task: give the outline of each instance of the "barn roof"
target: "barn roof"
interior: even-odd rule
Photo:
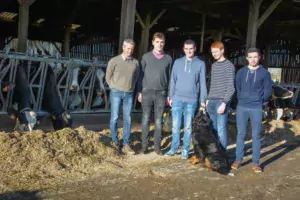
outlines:
[[[200,38],[199,34],[202,24],[202,14],[206,14],[206,33],[210,35],[216,32],[222,31],[226,32],[226,37],[237,40],[246,38],[246,33],[249,11],[249,0],[137,0],[137,10],[143,19],[147,13],[151,12],[152,19],[165,8],[167,11],[164,15],[150,31],[165,31],[170,38],[187,37]],[[30,16],[29,39],[34,39],[55,41],[59,41],[63,40],[64,34],[64,28],[68,23],[80,25],[81,26],[73,30],[72,37],[73,42],[85,41],[93,35],[98,35],[107,36],[113,38],[118,38],[120,25],[121,0],[36,0],[30,8]],[[283,0],[280,4],[270,16],[259,30],[258,38],[263,39],[287,39],[298,40],[298,34],[300,30],[300,2],[297,0]],[[6,19],[1,17],[1,13],[6,12],[11,13],[10,17],[18,13],[18,5],[17,0],[0,0],[0,35],[5,36],[17,36],[18,16]],[[262,4],[260,12],[263,13],[274,0],[264,0]],[[140,34],[141,27],[137,19],[136,21],[135,32],[135,37],[140,38]],[[205,36],[209,40],[209,35]]]

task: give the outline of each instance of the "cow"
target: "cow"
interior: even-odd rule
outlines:
[[[31,62],[31,65],[28,65],[28,61],[21,61],[17,67],[16,72],[15,83],[13,83],[14,89],[13,97],[12,102],[14,106],[10,107],[7,111],[11,118],[16,119],[16,123],[15,130],[20,132],[27,131],[31,131],[36,128],[38,122],[36,114],[32,108],[32,105],[29,88],[29,84],[28,80],[31,80],[32,71],[36,71],[40,65],[39,62]],[[45,80],[45,84],[44,91],[42,99],[42,109],[50,113],[51,117],[52,123],[54,130],[59,130],[68,127],[72,127],[72,119],[70,116],[69,112],[64,109],[60,100],[56,86],[56,78],[52,68],[50,65],[47,65],[47,75]]]

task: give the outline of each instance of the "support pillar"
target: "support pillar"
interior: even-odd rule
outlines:
[[[256,46],[256,42],[257,34],[258,29],[263,23],[270,15],[280,3],[283,0],[274,0],[272,3],[264,13],[259,18],[259,10],[261,5],[264,0],[251,0],[250,3],[249,13],[248,24],[247,34],[246,45],[246,49],[251,48],[249,47],[254,47]]]
[[[123,51],[122,50],[122,46],[123,40],[128,38],[133,39],[134,33],[135,18],[136,6],[136,0],[122,0],[121,17],[120,31],[119,42],[119,52]]]
[[[199,48],[201,54],[203,51],[204,40],[205,32],[206,15],[204,14],[202,14],[202,30],[201,35],[200,50]]]
[[[141,17],[137,11],[136,14],[136,15],[142,27],[142,32],[140,46],[139,50],[138,59],[141,59],[142,55],[147,52],[148,48],[149,40],[149,35],[150,30],[157,22],[165,13],[167,10],[165,9],[161,11],[151,23],[151,12],[148,12],[144,21],[143,19],[142,21]]]
[[[70,24],[66,26],[65,30],[64,41],[63,52],[63,56],[65,57],[69,57],[70,48],[71,32],[71,24]]]
[[[29,14],[29,9],[31,4],[35,2],[35,0],[18,0],[19,6],[19,10],[18,29],[18,47],[17,51],[20,52],[27,52],[27,48],[28,32]]]

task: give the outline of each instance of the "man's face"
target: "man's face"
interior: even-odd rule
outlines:
[[[224,51],[224,49],[215,48],[211,48],[211,52],[213,57],[214,57],[215,60],[218,60],[223,57]]]
[[[152,41],[153,47],[154,45],[154,50],[157,52],[162,52],[165,44],[165,41],[161,39],[157,38],[156,38]]]
[[[248,53],[247,57],[246,58],[248,61],[250,66],[254,67],[258,65],[260,59],[260,55],[256,52],[251,52],[253,53]]]
[[[185,44],[183,49],[187,58],[193,58],[194,56],[194,52],[195,54],[196,49],[193,44]]]
[[[134,49],[134,45],[129,43],[124,43],[123,48],[123,52],[122,53],[127,59],[130,58],[133,53]]]

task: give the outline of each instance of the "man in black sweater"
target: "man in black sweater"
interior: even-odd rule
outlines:
[[[142,119],[142,146],[141,153],[145,154],[148,152],[149,134],[149,130],[150,118],[152,109],[152,105],[154,104],[155,122],[154,143],[154,147],[155,151],[158,155],[162,155],[161,149],[162,127],[162,119],[164,110],[166,103],[167,99],[169,102],[168,92],[169,80],[171,72],[172,64],[172,58],[168,55],[164,53],[163,48],[165,44],[165,36],[161,33],[155,33],[153,37],[152,43],[154,48],[153,50],[143,55],[141,62],[141,71],[139,79],[138,90],[138,101],[142,103],[143,114]]]

